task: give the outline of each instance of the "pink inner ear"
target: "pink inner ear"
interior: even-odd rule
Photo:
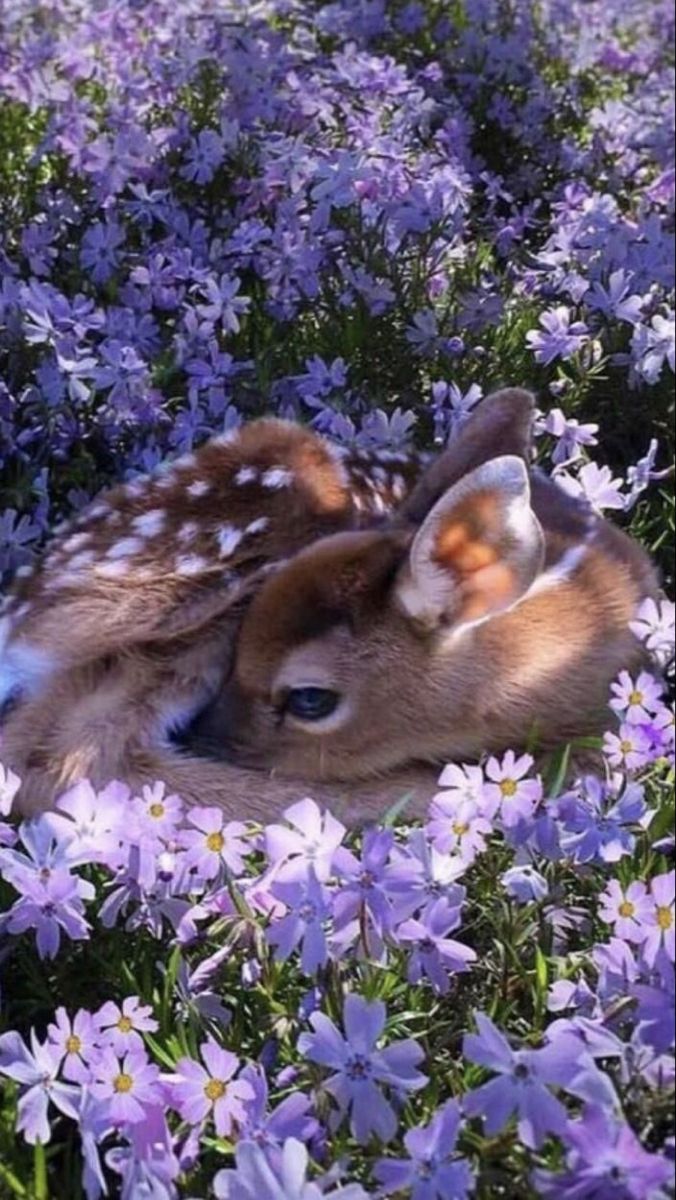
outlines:
[[[505,608],[517,598],[518,593],[517,580],[514,571],[506,563],[496,563],[479,569],[465,579],[462,589],[462,599],[460,609],[460,617],[463,621],[476,620],[492,612],[497,612]]]

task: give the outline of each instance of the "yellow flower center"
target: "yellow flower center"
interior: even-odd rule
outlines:
[[[631,741],[625,739],[620,742],[620,748],[621,752],[625,755],[629,754],[633,749],[633,745]]]
[[[77,1035],[70,1035],[65,1042],[66,1053],[71,1054],[78,1054],[82,1045],[81,1040]]]
[[[127,1093],[131,1091],[133,1087],[133,1079],[129,1074],[123,1073],[119,1073],[113,1081],[113,1088],[116,1093]]]
[[[133,1030],[133,1021],[127,1016],[121,1016],[116,1024],[119,1031],[126,1034]]]
[[[208,1081],[204,1088],[204,1093],[210,1102],[216,1102],[224,1096],[226,1091],[226,1085],[223,1081],[213,1078]]]
[[[207,847],[211,852],[218,853],[222,851],[224,844],[224,840],[223,835],[219,832],[215,832],[208,835],[206,842]]]
[[[665,931],[670,929],[673,924],[673,914],[671,908],[667,906],[658,906],[656,911],[657,923],[659,928]]]
[[[626,918],[632,917],[635,911],[635,907],[632,902],[625,900],[619,906],[618,911],[621,917]]]
[[[468,832],[469,828],[469,823],[460,823],[458,822],[453,824],[452,829],[453,832],[456,836],[461,837]]]
[[[151,816],[156,819],[159,819],[165,815],[165,809],[164,805],[158,802],[152,803],[149,808],[149,812]]]
[[[514,796],[517,791],[517,783],[511,779],[504,779],[499,786],[503,797],[508,798]]]
[[[629,697],[629,701],[630,705],[642,705],[644,699],[643,694],[640,690],[635,690],[630,693]]]

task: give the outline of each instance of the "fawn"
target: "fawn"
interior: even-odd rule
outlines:
[[[79,517],[57,533],[36,569],[20,569],[0,620],[0,707],[5,707],[0,760],[21,774],[20,809],[27,814],[50,805],[60,792],[85,776],[98,786],[116,777],[136,786],[159,778],[189,801],[217,803],[254,817],[298,798],[299,785],[181,755],[170,739],[215,694],[230,669],[235,635],[245,605],[269,571],[314,539],[380,522],[408,493],[423,461],[418,454],[341,449],[306,428],[276,419],[262,419],[226,436],[213,438],[193,454],[97,498]],[[382,812],[394,797],[384,784],[365,790]],[[345,799],[344,790],[314,788],[317,798],[338,807]]]
[[[631,539],[567,496],[547,478],[529,470],[533,398],[519,389],[507,389],[484,400],[445,452],[422,471],[419,457],[342,453],[312,432],[278,420],[253,423],[231,439],[215,439],[162,474],[115,489],[56,538],[35,574],[20,580],[6,612],[0,679],[5,695],[19,692],[3,731],[2,758],[24,777],[21,801],[26,812],[51,803],[58,792],[85,775],[99,784],[118,777],[134,786],[159,779],[190,801],[219,804],[236,816],[268,817],[299,792],[301,778],[316,797],[352,820],[378,815],[404,791],[415,790],[418,803],[434,794],[435,763],[523,744],[534,732],[544,747],[606,726],[609,683],[620,668],[637,666],[644,653],[627,626],[640,599],[658,590],[649,558]],[[171,732],[187,729],[188,754],[171,745]]]

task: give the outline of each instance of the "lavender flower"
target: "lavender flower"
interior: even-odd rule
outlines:
[[[143,1048],[132,1048],[121,1059],[111,1047],[105,1047],[92,1064],[90,1088],[93,1098],[101,1104],[109,1121],[116,1125],[133,1125],[147,1120],[148,1109],[161,1104],[162,1100],[159,1083],[159,1069],[149,1061]]]
[[[235,1078],[241,1064],[235,1055],[220,1046],[210,1037],[199,1047],[203,1065],[190,1058],[182,1058],[177,1062],[175,1074],[168,1080],[173,1104],[184,1119],[193,1125],[201,1124],[211,1117],[219,1137],[230,1137],[234,1127],[244,1123],[246,1119],[245,1103],[254,1099],[253,1086],[243,1077]]]
[[[568,1124],[564,1138],[569,1148],[566,1172],[556,1175],[544,1170],[536,1171],[533,1181],[539,1195],[556,1200],[648,1200],[666,1200],[668,1185],[673,1177],[673,1166],[667,1159],[644,1150],[630,1127],[599,1107],[589,1106],[580,1120]]]
[[[337,1103],[341,1117],[349,1116],[352,1135],[364,1144],[374,1133],[385,1143],[395,1136],[397,1122],[394,1110],[381,1091],[383,1085],[403,1093],[419,1090],[425,1083],[426,1077],[417,1069],[424,1053],[412,1039],[396,1042],[381,1050],[376,1047],[384,1029],[386,1016],[385,1006],[379,1002],[370,1003],[351,993],[345,1000],[343,1015],[346,1037],[342,1035],[331,1020],[318,1011],[309,1018],[314,1032],[301,1035],[297,1046],[301,1054],[334,1072],[323,1085]]]
[[[565,1107],[550,1092],[547,1085],[559,1082],[560,1055],[550,1049],[513,1051],[505,1037],[483,1013],[475,1013],[479,1034],[466,1034],[463,1044],[463,1052],[467,1058],[497,1073],[497,1077],[468,1093],[463,1102],[464,1112],[470,1116],[483,1116],[487,1135],[493,1135],[500,1131],[513,1114],[517,1113],[519,1137],[528,1147],[537,1148],[549,1133],[562,1135],[568,1125]]]
[[[59,1049],[49,1041],[40,1044],[33,1030],[31,1034],[30,1050],[18,1033],[12,1031],[0,1036],[0,1073],[18,1082],[22,1086],[17,1109],[17,1132],[22,1133],[29,1144],[40,1143],[44,1145],[50,1141],[51,1131],[48,1116],[48,1111],[50,1100],[63,1114],[77,1120],[79,1089],[71,1084],[59,1081],[58,1074],[62,1056]]]
[[[456,1101],[450,1101],[435,1114],[428,1126],[418,1126],[404,1135],[404,1145],[408,1153],[408,1159],[383,1158],[375,1164],[374,1176],[382,1186],[384,1195],[398,1194],[407,1191],[412,1200],[466,1200],[475,1187],[470,1165],[456,1153],[456,1144],[461,1125],[461,1113]]]
[[[450,991],[449,975],[466,972],[477,959],[476,952],[468,946],[448,937],[449,932],[458,928],[460,921],[458,909],[450,907],[446,900],[441,899],[425,912],[422,920],[408,919],[397,928],[397,937],[404,944],[410,943],[413,949],[409,959],[407,974],[410,983],[417,984],[427,977],[435,990],[443,995]]]
[[[288,1139],[285,1143],[277,1172],[272,1169],[262,1149],[251,1142],[242,1142],[237,1146],[235,1170],[220,1171],[214,1179],[214,1194],[218,1200],[323,1200],[366,1200],[366,1194],[360,1186],[354,1185],[331,1187],[328,1180],[328,1191],[321,1181],[313,1183],[306,1180],[309,1158],[306,1148],[297,1139]]]
[[[542,313],[539,319],[543,332],[532,330],[527,334],[527,346],[535,352],[536,361],[544,365],[549,365],[558,358],[566,360],[579,351],[588,339],[587,325],[580,321],[571,321],[570,309],[562,305]]]

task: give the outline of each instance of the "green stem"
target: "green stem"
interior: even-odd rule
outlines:
[[[34,1192],[35,1200],[49,1200],[46,1158],[44,1146],[38,1141],[34,1147]]]

